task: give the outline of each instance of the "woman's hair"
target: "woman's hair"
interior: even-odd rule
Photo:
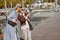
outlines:
[[[16,9],[17,11],[17,8],[23,8],[21,6],[17,6]]]
[[[22,9],[21,11],[19,11],[20,14],[24,14],[23,13]]]

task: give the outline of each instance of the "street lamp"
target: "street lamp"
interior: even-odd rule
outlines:
[[[22,0],[22,8],[24,8],[24,0]]]
[[[55,0],[56,7],[57,9],[57,4],[58,0]]]
[[[4,0],[5,7],[6,11],[6,19],[8,15],[7,11],[8,13],[7,7],[6,0]]]
[[[11,7],[12,9],[12,0],[10,1]]]
[[[57,4],[58,0],[55,0],[55,6],[57,12]]]
[[[5,8],[7,8],[6,1],[7,0],[4,0]]]

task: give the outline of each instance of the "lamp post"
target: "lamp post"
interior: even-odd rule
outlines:
[[[57,4],[58,0],[55,0],[55,6],[57,12]]]
[[[6,1],[7,0],[4,0],[5,8],[6,9],[7,8]]]
[[[7,11],[8,13],[7,7],[6,0],[4,0],[5,7],[6,11],[6,20],[7,18],[8,14]]]
[[[56,7],[57,9],[57,1],[59,0],[55,0]]]
[[[10,2],[11,8],[12,10],[12,0]]]
[[[24,8],[24,0],[22,0],[22,8]]]

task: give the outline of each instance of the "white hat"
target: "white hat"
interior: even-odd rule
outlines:
[[[21,6],[20,4],[17,4],[16,7]]]
[[[18,4],[13,8],[16,9],[18,7],[22,7],[20,6],[22,5]]]

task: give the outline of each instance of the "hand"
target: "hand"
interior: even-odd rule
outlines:
[[[30,22],[30,19],[28,19],[26,20]]]
[[[17,20],[13,19],[12,18],[12,22],[15,22]]]
[[[28,13],[27,16],[28,18],[30,15],[30,13]]]
[[[16,25],[18,22],[19,21],[15,21]]]
[[[14,19],[13,19],[12,22],[15,22],[17,25],[18,21]]]

